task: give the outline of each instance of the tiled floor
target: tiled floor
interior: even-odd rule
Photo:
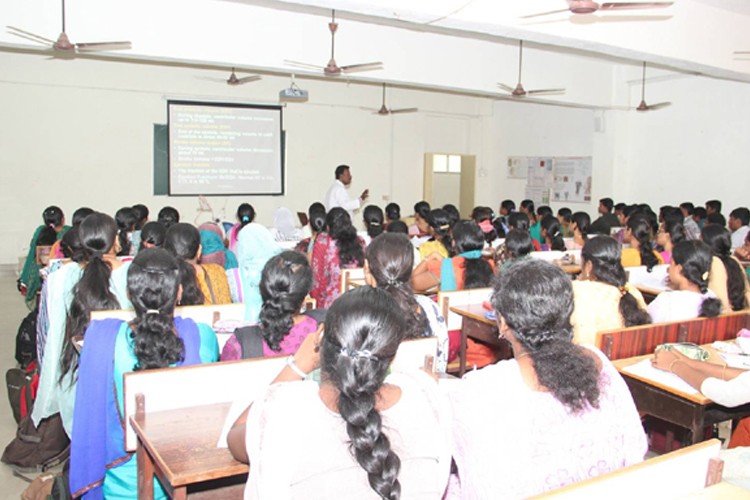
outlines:
[[[15,338],[20,322],[29,312],[24,303],[23,299],[16,289],[15,276],[9,273],[0,273],[0,341],[2,345],[0,352],[0,371],[3,375],[3,396],[0,402],[0,449],[4,449],[7,444],[15,437],[16,429],[16,424],[11,411],[7,396],[7,391],[4,381],[4,374],[8,369],[16,366],[15,355]],[[28,484],[21,479],[13,475],[12,468],[0,463],[0,500],[17,500]],[[36,473],[29,476],[35,477]]]

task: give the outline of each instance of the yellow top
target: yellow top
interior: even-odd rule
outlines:
[[[449,257],[449,253],[445,247],[440,241],[435,240],[433,241],[427,241],[423,243],[419,247],[419,249],[421,260],[425,260],[427,257],[433,253],[438,253],[444,258]]]

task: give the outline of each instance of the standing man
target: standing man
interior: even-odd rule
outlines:
[[[354,222],[353,211],[360,208],[369,195],[369,190],[365,189],[359,198],[351,199],[346,191],[352,180],[352,176],[348,165],[339,165],[335,171],[335,180],[328,190],[325,197],[325,202],[326,210],[329,211],[335,207],[341,207],[347,211]]]

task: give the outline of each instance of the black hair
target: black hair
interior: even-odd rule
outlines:
[[[391,202],[386,205],[385,210],[385,214],[387,219],[392,222],[401,219],[401,210],[399,205],[395,202]]]
[[[722,202],[719,200],[709,200],[705,202],[706,209],[710,208],[714,210],[717,213],[721,213],[722,207]]]
[[[80,237],[78,225],[74,225],[71,229],[64,234],[60,242],[60,248],[65,258],[69,258],[75,262],[82,263],[85,259],[83,247]]]
[[[722,227],[726,227],[726,218],[722,214],[717,212],[714,212],[706,215],[706,225],[713,224],[718,225]]]
[[[459,210],[455,205],[451,204],[445,204],[442,208],[448,215],[450,222],[451,227],[458,221],[461,219]]]
[[[736,208],[730,212],[729,217],[734,218],[740,221],[742,226],[746,226],[746,225],[750,224],[750,210],[745,207]]]
[[[472,210],[471,219],[475,221],[478,225],[485,221],[489,221],[491,225],[494,216],[494,212],[490,207],[484,206],[477,206]],[[492,243],[498,236],[497,232],[493,224],[491,229],[485,232],[481,227],[484,237],[486,243]]]
[[[622,211],[627,205],[626,203],[620,202],[618,203],[616,203],[614,207],[614,211]]]
[[[180,278],[182,289],[181,305],[201,305],[205,303],[205,298],[198,285],[195,268],[188,260],[196,259],[200,244],[200,233],[195,227],[187,223],[177,223],[167,229],[164,242],[163,248],[173,255],[177,260],[180,271]]]
[[[350,169],[351,168],[347,165],[344,164],[337,166],[335,170],[335,179],[339,179],[346,171]]]
[[[575,212],[572,216],[572,222],[575,223],[577,228],[585,241],[589,233],[591,222],[590,216],[585,212],[580,212]]]
[[[484,236],[478,225],[473,221],[458,221],[453,228],[453,233],[454,245],[456,249],[456,254],[473,251],[481,251],[484,247]],[[492,268],[486,259],[481,258],[466,258],[463,265],[464,269],[464,289],[480,288],[489,286],[493,276]]]
[[[444,210],[439,208],[431,210],[425,220],[433,230],[434,237],[431,240],[439,240],[445,248],[449,255],[451,255],[452,250],[451,227],[451,219],[449,214]]]
[[[606,208],[608,212],[612,212],[614,205],[614,203],[612,199],[608,197],[606,197],[599,200],[599,203]]]
[[[693,215],[698,217],[701,220],[706,219],[707,215],[707,213],[704,207],[695,207],[694,212],[693,210]]]
[[[391,448],[390,441],[384,432],[381,415],[376,408],[377,393],[383,384],[402,337],[404,326],[399,307],[388,293],[380,289],[368,287],[359,287],[340,296],[329,309],[326,320],[326,333],[323,338],[321,358],[322,378],[335,386],[339,393],[338,402],[338,412],[346,423],[346,428],[350,441],[349,449],[359,465],[366,471],[371,488],[383,499],[396,500],[401,499],[401,487],[398,477],[401,465],[399,457]]]
[[[308,216],[310,227],[313,232],[317,233],[323,230],[325,226],[326,214],[326,210],[324,205],[319,202],[314,202],[308,209]]]
[[[509,213],[515,211],[516,207],[515,203],[511,200],[510,199],[506,199],[502,201],[500,206],[508,211]]]
[[[652,244],[653,236],[652,230],[648,220],[643,214],[638,214],[628,218],[627,227],[631,229],[632,237],[639,242],[639,251],[641,259],[641,265],[645,266],[650,273],[654,266],[658,264],[658,259],[654,253]]]
[[[139,251],[147,247],[142,244],[147,243],[155,247],[159,248],[163,247],[167,230],[163,225],[158,222],[151,221],[146,223],[142,228],[140,234],[141,244],[139,248]]]
[[[403,221],[397,220],[389,223],[386,229],[388,233],[398,233],[408,235],[408,227]]]
[[[134,371],[166,367],[185,360],[185,349],[183,341],[176,333],[174,325],[174,313],[180,281],[179,262],[164,249],[152,248],[141,251],[133,260],[128,270],[127,279],[128,293],[136,314],[135,318],[130,323],[133,350],[137,360]]]
[[[557,218],[550,214],[548,214],[543,216],[540,223],[541,229],[545,231],[545,237],[549,242],[550,250],[565,251],[566,247],[562,235],[560,224]]]
[[[628,218],[636,214],[641,213],[642,213],[642,209],[637,205],[633,204],[635,205],[627,205],[622,209],[622,213],[625,218]]]
[[[531,357],[539,384],[546,389],[571,412],[575,414],[583,412],[589,407],[598,408],[600,396],[598,367],[593,357],[582,347],[572,343],[573,336],[570,319],[573,308],[573,294],[571,280],[562,269],[550,263],[534,259],[525,259],[512,264],[508,272],[501,273],[495,283],[491,302],[498,315],[502,317],[516,339]]]
[[[77,371],[77,352],[74,346],[73,337],[83,336],[90,321],[90,312],[96,310],[108,310],[119,309],[120,305],[109,286],[112,269],[110,263],[104,260],[104,255],[110,251],[114,245],[118,226],[109,214],[93,213],[84,219],[78,227],[82,250],[80,256],[86,262],[80,279],[73,288],[71,295],[73,297],[66,316],[64,353],[61,358],[61,381],[70,370]]]
[[[669,235],[671,243],[674,245],[687,238],[684,226],[684,219],[681,214],[668,213],[664,218],[663,226],[665,232]]]
[[[162,224],[168,229],[174,224],[179,223],[180,219],[180,215],[178,211],[174,208],[170,206],[164,206],[159,212],[157,217],[157,221]]]
[[[363,249],[355,229],[351,223],[351,219],[347,211],[339,207],[334,207],[326,214],[326,228],[328,233],[336,242],[340,268],[353,264],[357,267],[363,266],[364,260],[364,254]]]
[[[506,236],[504,243],[510,258],[514,260],[525,256],[534,251],[534,246],[529,232],[524,230],[512,229]]]
[[[419,216],[423,219],[427,220],[430,212],[431,208],[429,203],[425,201],[419,201],[414,206],[414,214]]]
[[[118,241],[120,246],[120,250],[117,255],[120,256],[125,256],[130,255],[131,244],[130,235],[135,229],[138,219],[134,210],[130,207],[124,207],[116,211],[115,218],[118,228]]]
[[[731,236],[728,230],[717,225],[706,225],[701,232],[702,241],[708,245],[712,252],[712,254],[721,260],[725,268],[727,275],[727,289],[729,302],[733,310],[737,311],[746,308],[745,297],[745,278],[743,270],[739,263],[731,257]]]
[[[86,217],[94,212],[94,210],[88,207],[81,207],[74,211],[72,218],[72,225],[75,226],[79,225]]]
[[[405,319],[406,327],[403,334],[404,338],[416,338],[424,336],[429,330],[429,323],[424,312],[415,300],[410,282],[414,261],[413,246],[405,235],[385,233],[373,240],[367,248],[366,257],[370,273],[375,280],[378,287],[388,292],[398,304],[403,318]]]
[[[57,227],[63,224],[64,220],[64,215],[61,209],[57,206],[48,206],[43,212],[42,216],[45,226]]]
[[[595,281],[608,284],[619,289],[621,296],[619,303],[619,311],[626,327],[651,323],[651,317],[645,310],[641,309],[635,297],[626,290],[627,276],[622,264],[620,244],[613,238],[609,236],[598,236],[586,241],[581,252],[582,267],[589,261],[592,265],[591,275]]]
[[[573,213],[571,209],[567,207],[563,207],[559,209],[557,213],[558,217],[562,217],[565,222],[569,224],[572,222],[572,215]]]
[[[137,219],[136,226],[136,230],[141,230],[146,223],[150,212],[148,208],[143,204],[138,204],[131,206],[134,212]]]
[[[268,260],[263,269],[260,284],[260,293],[263,300],[259,318],[263,337],[270,349],[277,352],[281,350],[280,343],[288,334],[294,325],[293,317],[298,314],[306,297],[313,287],[314,282],[312,270],[305,255],[292,251],[285,251]]]
[[[58,233],[50,226],[42,226],[41,230],[37,236],[36,243],[36,247],[43,246],[51,246],[57,241],[57,237]]]
[[[256,216],[255,210],[253,206],[247,203],[243,203],[238,206],[236,217],[240,224],[240,229],[244,228],[248,224],[253,222]]]
[[[516,229],[528,231],[530,227],[530,220],[529,216],[525,213],[521,212],[512,212],[508,217],[508,225],[510,229]]]
[[[542,218],[548,215],[553,215],[554,213],[550,207],[546,205],[543,205],[538,207],[536,211],[538,218]]]
[[[708,290],[708,279],[712,262],[712,253],[710,247],[702,241],[696,240],[686,240],[675,245],[672,252],[672,262],[676,265],[681,265],[682,269],[681,274],[690,282],[697,285],[702,294],[706,294]],[[705,298],[701,306],[699,316],[704,317],[714,317],[721,313],[722,306],[719,299],[712,297],[710,298]]]
[[[687,214],[687,215],[691,215],[695,212],[695,207],[693,203],[689,202],[684,202],[679,205],[680,209],[684,209]]]
[[[369,205],[363,209],[363,217],[367,232],[367,233],[370,238],[374,238],[384,232],[384,215],[382,209],[375,205]]]

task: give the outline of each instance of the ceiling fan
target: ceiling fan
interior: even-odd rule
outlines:
[[[566,92],[564,88],[550,89],[525,90],[521,82],[523,48],[523,41],[519,39],[519,59],[518,82],[515,88],[502,83],[497,84],[500,88],[508,92],[515,97],[524,97],[528,95],[534,95],[557,94]]]
[[[30,32],[11,26],[7,26],[8,32],[13,35],[28,39],[35,42],[50,45],[55,51],[70,52],[87,52],[131,49],[131,41],[72,43],[65,30],[66,26],[65,4],[65,0],[62,0],[62,31],[56,40],[52,40]]]
[[[335,50],[335,36],[338,26],[335,20],[335,10],[332,10],[332,18],[328,25],[331,35],[331,56],[326,66],[321,66],[295,61],[285,60],[286,64],[303,68],[322,70],[326,76],[339,76],[343,73],[349,73],[363,71],[383,69],[383,62],[373,62],[339,66],[335,60],[334,54]]]
[[[646,67],[646,63],[644,60],[643,64],[642,83],[642,91],[641,100],[639,104],[635,109],[638,111],[644,111],[657,110],[671,105],[671,102],[663,102],[651,105],[647,105],[645,101],[645,84],[646,82],[645,77]]]
[[[370,108],[361,108],[366,110],[373,111],[373,114],[383,115],[400,114],[416,112],[418,111],[418,108],[402,108],[398,109],[388,108],[386,105],[386,85],[384,82],[382,85],[382,103],[380,109]]]
[[[226,79],[226,83],[231,86],[235,86],[260,80],[262,76],[258,75],[251,75],[244,77],[240,78],[236,75],[234,66],[232,69],[230,76]]]
[[[591,14],[600,11],[629,10],[663,8],[671,6],[674,2],[608,2],[600,4],[596,2],[587,0],[567,0],[568,8],[564,9],[522,16],[522,19],[548,15],[567,12],[574,14]]]

